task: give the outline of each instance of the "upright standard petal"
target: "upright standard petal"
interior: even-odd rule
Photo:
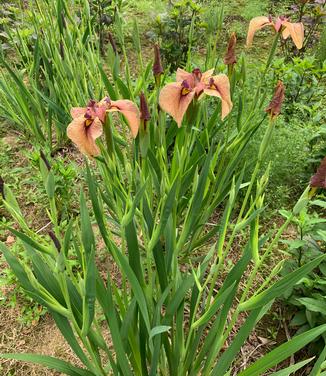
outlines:
[[[297,48],[300,49],[303,47],[304,35],[304,27],[302,23],[292,23],[287,21],[282,23],[285,28],[282,34],[284,39],[287,39],[289,35],[292,39]]]
[[[247,41],[246,42],[247,46],[251,46],[254,36],[255,32],[267,26],[273,25],[273,24],[269,18],[264,16],[259,16],[254,18],[250,21],[249,26],[247,37]]]
[[[180,68],[178,68],[176,74],[176,81],[179,82],[188,81],[189,84],[191,84],[193,83],[194,79],[193,78],[193,74],[186,71]],[[192,86],[194,85],[190,85]]]
[[[138,133],[140,122],[140,114],[138,108],[132,101],[128,100],[119,100],[115,101],[111,101],[111,103],[110,108],[106,111],[113,112],[117,111],[119,112],[124,116],[130,128],[133,138],[136,138]]]
[[[166,112],[172,116],[177,123],[178,127],[181,127],[182,121],[185,114],[189,106],[195,95],[195,91],[191,90],[190,89],[187,93],[183,93],[184,88],[182,83],[169,83],[161,90],[159,100],[160,107]]]
[[[70,113],[73,119],[81,116],[85,114],[87,110],[87,108],[83,107],[75,107],[70,110]]]
[[[87,125],[87,120],[83,115],[78,117],[74,118],[72,122],[68,125],[67,130],[67,135],[76,145],[82,153],[86,154],[91,157],[99,155],[100,151],[96,144],[96,139],[102,135],[103,131],[102,124],[99,118],[95,118],[90,125]]]
[[[232,110],[233,104],[231,100],[230,89],[230,83],[228,78],[225,74],[222,74],[211,77],[204,91],[204,93],[211,96],[215,96],[220,98],[222,103],[222,108],[221,119],[223,120],[230,112]]]

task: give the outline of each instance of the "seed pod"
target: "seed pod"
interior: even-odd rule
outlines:
[[[283,82],[279,80],[275,89],[274,95],[270,103],[266,109],[265,108],[265,112],[269,113],[272,119],[273,119],[279,115],[281,111],[281,107],[285,97],[285,88]]]

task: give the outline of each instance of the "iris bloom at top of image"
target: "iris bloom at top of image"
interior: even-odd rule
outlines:
[[[304,33],[304,27],[301,22],[297,23],[291,23],[286,17],[282,16],[278,17],[274,22],[271,16],[268,17],[264,16],[254,17],[250,22],[247,37],[247,46],[251,46],[256,31],[268,26],[273,27],[276,32],[281,32],[284,39],[286,39],[290,36],[298,49],[300,49],[303,47]]]
[[[91,157],[99,155],[100,151],[96,143],[96,139],[102,135],[107,112],[119,112],[123,114],[130,128],[133,138],[136,138],[138,132],[140,120],[139,110],[135,104],[129,100],[122,100],[112,101],[107,97],[98,102],[91,100],[85,108],[80,107],[72,108],[71,111],[72,121],[67,128],[67,135],[76,145],[81,152]]]
[[[179,127],[181,127],[183,118],[189,106],[194,99],[200,99],[203,94],[219,97],[222,103],[222,112],[221,116],[222,120],[229,114],[232,108],[232,103],[230,93],[230,85],[228,77],[224,74],[221,74],[213,76],[214,68],[203,73],[197,68],[190,73],[182,69],[178,68],[176,75],[176,82],[167,84],[160,92],[159,103],[163,110],[173,117]]]

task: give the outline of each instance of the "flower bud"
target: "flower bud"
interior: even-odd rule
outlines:
[[[2,195],[3,199],[4,201],[5,199],[4,185],[4,181],[2,177],[0,175],[0,194]]]
[[[58,251],[60,252],[61,248],[61,245],[58,239],[54,233],[53,231],[49,231],[49,235]]]
[[[117,54],[117,47],[115,41],[111,32],[108,33],[110,43],[115,54]]]
[[[318,188],[322,188],[326,189],[326,157],[324,157],[315,175],[313,175],[310,181],[310,186],[313,187]]]
[[[155,78],[155,81],[157,85],[158,87],[160,83],[160,75],[164,72],[161,61],[160,49],[158,44],[155,44],[154,47],[154,60],[153,69],[153,74]]]
[[[59,49],[60,55],[62,59],[63,61],[65,57],[64,46],[62,40],[61,40],[59,44]]]
[[[141,92],[140,97],[140,118],[144,123],[144,128],[146,131],[146,125],[147,121],[149,121],[151,117],[146,99],[146,98],[143,92]]]
[[[227,65],[234,65],[237,61],[235,53],[235,49],[237,40],[235,32],[233,32],[230,37],[228,44],[227,51],[224,57],[224,63]]]
[[[44,162],[49,172],[51,170],[51,166],[45,155],[43,151],[41,149],[40,154],[41,159],[44,161]]]
[[[265,112],[269,113],[272,119],[273,119],[279,115],[281,111],[281,107],[285,97],[285,88],[283,82],[279,80],[275,89],[274,95],[270,103],[266,109],[265,108]]]

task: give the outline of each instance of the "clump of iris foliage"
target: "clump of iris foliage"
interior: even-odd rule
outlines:
[[[263,69],[252,79],[248,77],[246,52],[236,53],[237,36],[232,33],[222,64],[214,41],[220,30],[220,22],[215,25],[202,67],[194,66],[191,47],[184,56],[185,65],[170,76],[162,65],[159,45],[154,46],[154,60],[143,57],[138,25],[133,23],[132,46],[138,67],[136,75],[129,58],[119,3],[115,6],[112,32],[108,38],[107,66],[102,65],[103,38],[99,41],[89,3],[85,1],[76,2],[70,8],[64,0],[35,2],[37,13],[31,16],[34,29],[33,36],[24,37],[17,32],[18,40],[13,44],[18,61],[9,65],[6,52],[2,50],[1,110],[29,138],[47,151],[40,154],[39,165],[47,199],[47,214],[50,224],[45,234],[35,231],[27,222],[13,192],[1,177],[0,188],[3,204],[18,226],[9,229],[20,244],[17,253],[1,242],[0,248],[25,292],[39,304],[46,307],[82,366],[78,367],[63,360],[41,355],[25,354],[2,354],[1,357],[36,362],[68,375],[230,375],[241,348],[257,324],[270,309],[274,301],[325,262],[326,255],[322,252],[280,277],[281,260],[255,284],[258,274],[278,247],[283,232],[309,204],[320,188],[325,188],[325,169],[321,168],[279,228],[262,233],[261,221],[265,208],[265,194],[270,168],[264,168],[272,138],[287,92],[282,80],[269,86],[276,51],[281,40],[286,40],[300,50],[304,42],[303,24],[283,17],[256,17],[250,21],[247,39],[248,48],[254,41],[254,34],[264,27],[274,35]],[[84,182],[80,184],[79,215],[69,215],[68,205],[62,205],[62,195],[51,159],[47,155],[68,142],[67,135],[85,157],[82,169]],[[326,330],[324,321],[270,351],[237,374],[243,376],[263,374],[313,341],[322,340]],[[96,257],[100,241],[117,271],[114,278],[110,270],[100,270]],[[247,162],[244,157],[251,140],[258,132],[262,134],[255,157]],[[289,375],[313,360],[307,358],[275,374]],[[326,353],[324,349],[312,367],[311,376],[320,374]],[[193,20],[188,31],[188,41],[195,37]],[[231,268],[226,262],[237,250]],[[249,179],[245,179],[248,165],[252,168]],[[244,238],[243,246],[238,243],[240,233]]]

